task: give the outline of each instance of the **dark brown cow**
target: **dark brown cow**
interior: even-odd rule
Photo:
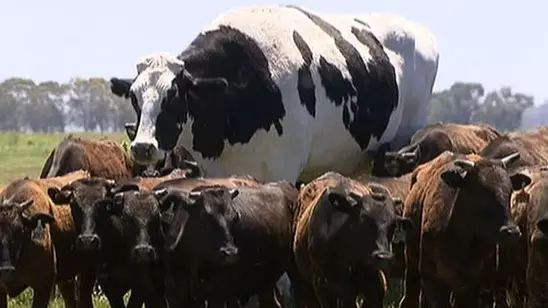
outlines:
[[[514,153],[499,160],[483,158],[474,154],[464,155],[446,151],[435,159],[418,167],[414,172],[410,191],[405,201],[404,216],[410,218],[415,226],[406,236],[406,264],[405,295],[400,304],[403,308],[418,307],[420,288],[422,284],[423,303],[430,307],[450,307],[450,293],[455,298],[454,307],[477,307],[480,303],[480,292],[483,287],[493,288],[495,281],[490,271],[492,267],[490,262],[496,250],[496,244],[517,242],[521,234],[518,228],[510,217],[510,197],[513,189],[520,188],[531,180],[526,176],[520,174],[510,176],[505,167],[519,158],[519,153]]]
[[[355,180],[365,185],[370,183],[383,185],[388,189],[395,200],[395,213],[400,216],[403,214],[403,201],[406,198],[409,191],[412,177],[412,173],[408,173],[399,177],[380,177],[364,174],[355,178]],[[400,282],[404,275],[405,262],[404,247],[403,241],[397,239],[393,243],[393,247],[395,258],[393,265],[388,271],[388,276],[391,278],[396,279]]]
[[[7,308],[7,295],[13,297],[18,295],[28,287],[32,287],[34,292],[32,307],[47,307],[56,281],[64,298],[66,307],[76,307],[76,300],[74,294],[74,277],[79,271],[78,255],[71,250],[72,242],[77,237],[70,211],[55,207],[47,194],[47,189],[51,187],[60,187],[77,179],[89,177],[87,172],[80,170],[61,177],[45,179],[24,179],[15,181],[8,185],[0,194],[0,307]],[[91,305],[91,291],[86,298],[81,297],[82,301],[88,300]]]
[[[196,162],[185,160],[174,152],[169,154],[165,161],[158,164],[152,171],[149,168],[135,164],[125,150],[115,142],[110,140],[89,140],[69,135],[51,152],[44,165],[40,175],[41,178],[45,178],[64,175],[65,174],[80,169],[89,171],[92,177],[103,177],[108,179],[119,180],[129,179],[135,176],[145,175],[151,173],[164,175],[176,167],[183,169],[188,169],[188,177],[201,176],[201,170]]]
[[[505,291],[510,290],[512,307],[524,307],[533,308],[548,307],[548,259],[548,166],[533,166],[519,169],[516,173],[524,174],[532,179],[531,183],[512,195],[511,204],[512,216],[524,234],[518,246],[501,249],[502,255],[500,259],[500,265],[504,270],[505,283],[498,291],[505,295]]]
[[[382,308],[386,285],[383,270],[388,269],[393,260],[391,241],[396,228],[410,229],[411,225],[409,220],[395,214],[395,201],[386,187],[378,184],[369,184],[365,185],[334,172],[328,172],[301,188],[294,220],[295,222],[293,250],[296,263],[302,278],[300,281],[292,281],[296,292],[296,299],[299,307],[306,305],[310,307],[339,307],[338,300],[342,307],[354,307],[358,295],[363,293],[366,307]]]
[[[214,185],[198,187],[191,189],[161,184],[153,190],[159,199],[166,251],[168,297],[172,307],[182,307],[190,302],[207,300],[208,307],[223,307],[226,303],[234,305],[234,300],[239,300],[241,304],[246,304],[248,299],[255,294],[259,295],[260,307],[277,307],[281,304],[276,300],[276,282],[289,267],[291,258],[292,220],[292,211],[297,198],[298,192],[292,184],[283,181],[264,184],[250,183],[252,185]]]
[[[55,203],[62,206],[69,205],[73,216],[78,234],[75,244],[77,250],[86,252],[86,271],[81,283],[86,290],[92,287],[98,273],[102,276],[99,280],[100,284],[112,307],[123,307],[123,295],[135,285],[138,290],[143,285],[135,282],[132,274],[133,270],[126,262],[128,255],[126,251],[124,236],[125,232],[120,225],[118,219],[113,219],[106,209],[111,205],[113,196],[120,188],[115,188],[115,181],[95,177],[76,181],[59,188],[53,187],[48,190],[48,194]],[[120,187],[124,189],[136,187],[147,190],[164,181],[187,176],[186,170],[175,169],[169,175],[162,177],[138,177],[125,181]],[[131,294],[130,303],[136,305],[143,302],[145,297],[150,298],[155,295],[146,296],[143,292],[136,291]],[[106,269],[99,273],[95,271],[103,264],[108,264],[111,268],[118,266],[113,273]]]
[[[402,148],[396,152],[385,152],[381,150],[377,153],[372,170],[376,172],[372,174],[379,176],[399,176],[411,172],[417,166],[433,159],[446,150],[464,154],[473,153],[477,153],[483,149],[489,142],[500,136],[500,133],[494,128],[486,124],[466,124],[444,123],[435,123],[424,128],[414,134],[409,145]]]
[[[536,129],[522,132],[514,132],[506,134],[490,142],[479,154],[479,155],[490,158],[499,159],[512,153],[516,152],[520,153],[520,159],[508,167],[512,170],[515,170],[520,167],[538,165],[543,165],[548,164],[548,127],[540,127]]]

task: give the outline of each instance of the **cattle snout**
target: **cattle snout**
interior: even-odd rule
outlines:
[[[138,163],[142,165],[148,165],[156,163],[160,158],[159,150],[154,144],[146,142],[135,142],[137,143],[132,143],[130,149],[132,158]]]
[[[238,248],[234,246],[230,245],[230,246],[221,247],[219,250],[219,253],[222,259],[222,262],[226,264],[231,264],[236,262],[239,258]]]
[[[518,226],[512,225],[508,225],[506,226],[502,226],[499,230],[499,241],[502,243],[514,244],[518,241],[522,234]]]
[[[371,264],[373,268],[380,270],[384,270],[388,269],[391,265],[394,257],[393,253],[392,253],[388,251],[376,251],[372,253],[372,260]]]
[[[153,247],[145,244],[146,245],[141,245],[135,246],[133,250],[132,251],[132,258],[134,262],[139,263],[147,263],[151,262],[156,259],[156,255],[155,251]]]
[[[15,267],[11,265],[0,266],[0,278],[5,281],[7,281],[11,280],[15,271]]]
[[[86,251],[99,250],[100,248],[100,239],[97,235],[93,234],[94,235],[81,235],[77,237],[76,242],[76,248],[80,250],[88,250]]]

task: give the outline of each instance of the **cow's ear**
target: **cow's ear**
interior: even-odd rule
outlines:
[[[348,195],[342,192],[335,189],[328,188],[326,192],[329,203],[336,209],[344,212],[349,211],[358,203],[360,199],[356,196],[352,195]]]
[[[543,233],[547,235],[548,235],[548,218],[544,217],[537,221],[536,225],[539,230]]]
[[[70,203],[72,195],[72,191],[70,189],[66,188],[59,189],[55,187],[51,187],[47,189],[48,196],[52,199],[51,200],[57,205],[66,205]]]
[[[129,97],[130,88],[132,83],[133,79],[121,79],[114,77],[110,79],[110,86],[111,92],[117,96],[127,98]]]
[[[404,203],[402,199],[398,197],[394,197],[393,199],[393,203],[394,209],[396,214],[401,215],[403,211]]]
[[[22,213],[22,216],[27,226],[31,231],[31,240],[36,243],[40,243],[46,239],[46,232],[45,225],[49,224],[53,224],[55,222],[55,218],[51,215],[46,213],[37,213],[30,216],[27,216]]]
[[[447,185],[454,188],[458,188],[462,186],[465,176],[466,178],[467,171],[464,170],[459,168],[449,168],[449,169],[443,172],[440,177]]]
[[[527,174],[520,172],[518,172],[510,176],[511,181],[513,190],[519,190],[528,185],[532,182],[532,180]]]

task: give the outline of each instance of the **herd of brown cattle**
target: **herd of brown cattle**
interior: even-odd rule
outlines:
[[[548,166],[548,128],[503,134],[484,124],[461,125],[436,123],[414,134],[409,145],[396,152],[381,148],[374,159],[371,173],[348,177],[330,171],[307,183],[272,182],[264,183],[246,175],[237,175],[227,178],[207,178],[185,150],[177,147],[153,170],[135,165],[121,147],[109,140],[86,140],[69,136],[51,152],[38,179],[26,177],[10,183],[0,194],[0,305],[7,308],[7,296],[16,296],[28,287],[33,289],[33,308],[47,307],[56,285],[67,307],[93,307],[92,294],[97,283],[113,308],[124,307],[123,295],[132,290],[127,307],[241,307],[256,295],[261,308],[280,307],[284,304],[276,283],[284,273],[289,276],[295,306],[313,308],[355,307],[358,301],[364,307],[382,308],[389,280],[403,280],[405,291],[400,303],[401,308],[439,307],[548,307]]]

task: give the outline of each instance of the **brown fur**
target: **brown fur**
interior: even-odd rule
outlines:
[[[165,181],[175,179],[182,178],[186,178],[188,174],[188,170],[175,169],[167,175],[162,177],[135,177],[132,181],[139,186],[141,190],[150,190],[157,185]]]
[[[342,186],[349,192],[353,192],[359,195],[367,196],[373,192],[373,186],[377,189],[381,189],[388,194],[389,199],[392,197],[387,188],[377,183],[373,184],[363,184],[334,172],[327,172],[309,183],[300,189],[299,195],[294,216],[294,236],[293,249],[296,265],[304,281],[300,282],[304,291],[298,301],[306,301],[306,305],[311,306],[317,305],[312,286],[316,287],[320,281],[328,280],[331,274],[330,270],[332,264],[324,264],[325,260],[321,261],[317,260],[313,257],[313,252],[310,251],[310,246],[314,240],[314,236],[311,230],[316,230],[318,226],[312,226],[312,220],[315,212],[320,202],[321,197],[326,189]],[[379,307],[386,290],[386,280],[383,271],[379,271],[374,273],[366,272],[362,273],[368,283],[368,289],[365,295],[367,307]],[[329,262],[341,263],[346,261],[337,259]],[[320,296],[321,291],[315,290],[316,294]],[[347,267],[355,265],[348,264]]]
[[[78,169],[86,170],[94,177],[102,177],[115,180],[119,180],[128,179],[141,174],[145,168],[134,163],[124,149],[115,142],[111,140],[104,139],[98,140],[91,140],[68,135],[48,157],[41,173],[41,177],[52,177],[59,176]]]
[[[54,281],[62,281],[72,279],[78,271],[78,260],[70,248],[76,235],[72,218],[69,207],[56,207],[47,194],[47,187],[56,187],[60,188],[64,185],[81,178],[89,177],[89,172],[79,170],[61,177],[45,179],[25,179],[14,181],[0,193],[0,199],[9,199],[16,202],[21,203],[30,199],[34,200],[33,205],[26,211],[31,215],[35,213],[46,213],[52,215],[56,221],[50,226],[46,224],[46,239],[40,244],[33,242],[26,243],[23,247],[16,271],[14,283],[8,286],[8,294],[15,295],[29,286],[42,291],[52,290]],[[69,297],[69,303],[65,302],[67,307],[74,307],[74,290],[72,290],[72,300],[68,294],[62,294]]]

